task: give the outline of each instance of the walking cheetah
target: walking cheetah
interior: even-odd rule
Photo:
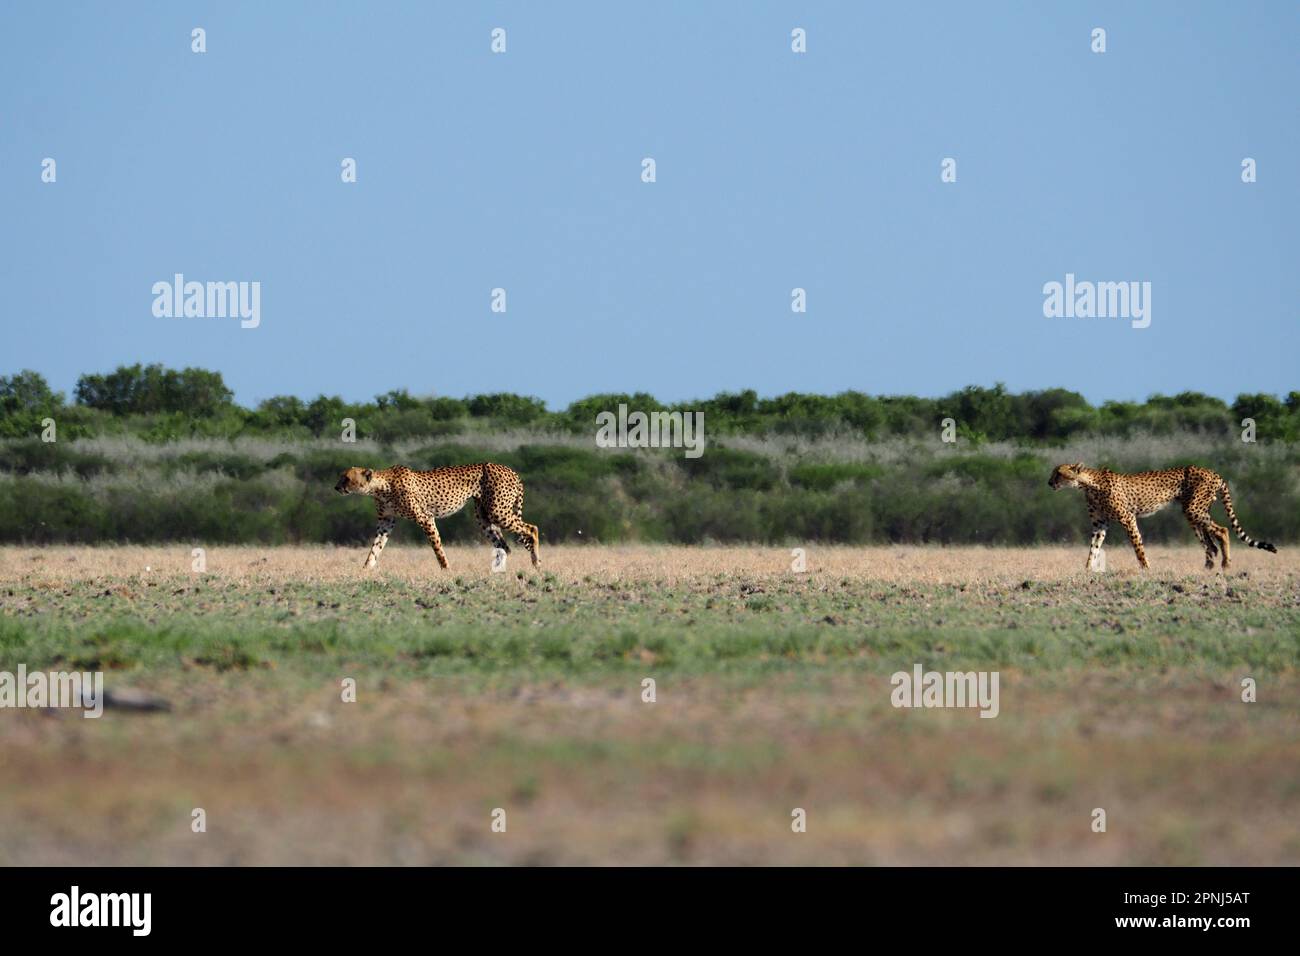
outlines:
[[[1226,512],[1238,537],[1249,546],[1276,553],[1275,545],[1251,539],[1240,526],[1234,510],[1228,483],[1216,473],[1204,468],[1192,466],[1131,474],[1088,468],[1077,464],[1056,466],[1048,482],[1050,488],[1081,487],[1085,490],[1093,531],[1087,566],[1093,568],[1100,554],[1109,522],[1117,521],[1126,529],[1141,568],[1149,568],[1136,518],[1151,515],[1175,500],[1179,502],[1187,519],[1205,549],[1207,570],[1214,567],[1214,555],[1222,548],[1222,569],[1229,568],[1229,535],[1227,529],[1212,520],[1209,509],[1221,491]]]
[[[427,535],[441,567],[446,569],[448,565],[435,520],[458,512],[470,498],[476,499],[477,518],[484,534],[495,547],[510,553],[502,530],[510,531],[529,552],[534,566],[539,566],[539,529],[522,520],[524,486],[518,474],[506,466],[486,462],[477,464],[439,468],[429,471],[416,471],[400,465],[384,470],[352,467],[343,472],[334,489],[341,494],[363,494],[375,497],[378,525],[374,541],[363,567],[374,568],[399,515],[414,521]]]

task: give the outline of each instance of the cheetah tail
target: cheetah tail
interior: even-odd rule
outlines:
[[[1273,544],[1252,539],[1243,530],[1239,522],[1234,509],[1228,484],[1225,479],[1221,485],[1224,506],[1234,530],[1242,542],[1249,546],[1276,553],[1277,549]]]

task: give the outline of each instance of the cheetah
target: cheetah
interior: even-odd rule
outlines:
[[[374,543],[362,567],[374,569],[398,517],[407,517],[422,528],[433,548],[440,566],[445,569],[449,566],[435,521],[458,512],[470,498],[476,499],[477,518],[484,534],[493,545],[508,554],[510,550],[502,531],[510,531],[530,553],[533,567],[539,566],[539,529],[522,520],[523,482],[515,471],[501,464],[482,463],[418,471],[400,465],[384,470],[352,467],[343,472],[334,489],[341,494],[363,494],[375,497],[378,522]]]
[[[1174,501],[1179,502],[1188,521],[1205,549],[1207,569],[1213,569],[1215,554],[1222,551],[1222,570],[1229,567],[1229,535],[1227,529],[1212,520],[1209,509],[1220,493],[1230,522],[1238,537],[1249,546],[1276,553],[1274,544],[1252,539],[1245,534],[1237,519],[1227,481],[1208,469],[1192,466],[1128,474],[1084,467],[1081,463],[1056,466],[1047,482],[1051,488],[1080,487],[1085,490],[1093,532],[1086,568],[1095,568],[1110,521],[1119,521],[1128,535],[1143,570],[1149,566],[1136,518],[1151,515]]]

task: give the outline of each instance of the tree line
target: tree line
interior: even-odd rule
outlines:
[[[972,385],[938,398],[870,395],[856,390],[832,395],[792,393],[764,399],[753,390],[720,393],[709,399],[666,404],[645,393],[591,395],[554,411],[538,398],[507,393],[489,393],[458,398],[413,395],[400,388],[360,403],[322,394],[308,400],[293,396],[272,396],[249,409],[236,403],[220,372],[198,368],[170,369],[158,364],[136,364],[79,377],[71,400],[51,389],[42,374],[28,369],[0,378],[0,437],[20,438],[38,434],[44,418],[54,418],[64,439],[128,433],[154,442],[189,437],[234,438],[244,436],[303,438],[337,435],[345,418],[354,420],[357,434],[384,443],[410,438],[438,437],[509,428],[581,434],[594,430],[596,414],[624,404],[637,411],[701,411],[710,436],[742,434],[819,436],[847,432],[871,439],[933,435],[947,418],[956,434],[969,441],[1017,441],[1059,444],[1080,436],[1197,433],[1228,436],[1252,427],[1259,442],[1300,440],[1300,390],[1281,397],[1264,393],[1238,395],[1232,403],[1195,391],[1152,396],[1141,402],[1109,401],[1094,406],[1078,393],[1061,388],[1012,393],[999,383],[991,387]]]

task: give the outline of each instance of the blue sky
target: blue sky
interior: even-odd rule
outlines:
[[[367,399],[394,386],[439,396],[514,390],[560,405],[595,392],[645,390],[672,401],[732,390],[942,394],[967,384],[1073,388],[1095,401],[1195,389],[1217,395],[1297,390],[1300,108],[1300,6],[1293,3],[347,3],[7,3],[0,10],[0,375],[30,366],[69,392],[80,373],[138,361],[219,369],[246,405],[277,393]],[[1080,280],[1152,282],[1151,327],[1134,330],[1126,320],[1044,318],[1042,286],[1070,272]],[[193,280],[261,282],[261,326],[242,330],[237,320],[155,318],[151,287],[178,272]],[[807,54],[790,52],[792,28],[807,29]],[[342,158],[357,159],[358,183],[341,183]],[[492,288],[506,288],[507,313],[489,311]],[[191,53],[191,28],[207,30],[207,53]],[[807,289],[808,312],[791,313],[792,288]],[[957,159],[957,183],[939,182],[944,157]],[[507,53],[489,51],[492,28],[506,29]],[[1241,183],[1242,158],[1257,160],[1258,182]],[[43,158],[57,160],[57,183],[41,183]],[[642,158],[656,159],[657,183],[641,182]],[[1105,54],[1090,51],[1092,28],[1107,30]]]

